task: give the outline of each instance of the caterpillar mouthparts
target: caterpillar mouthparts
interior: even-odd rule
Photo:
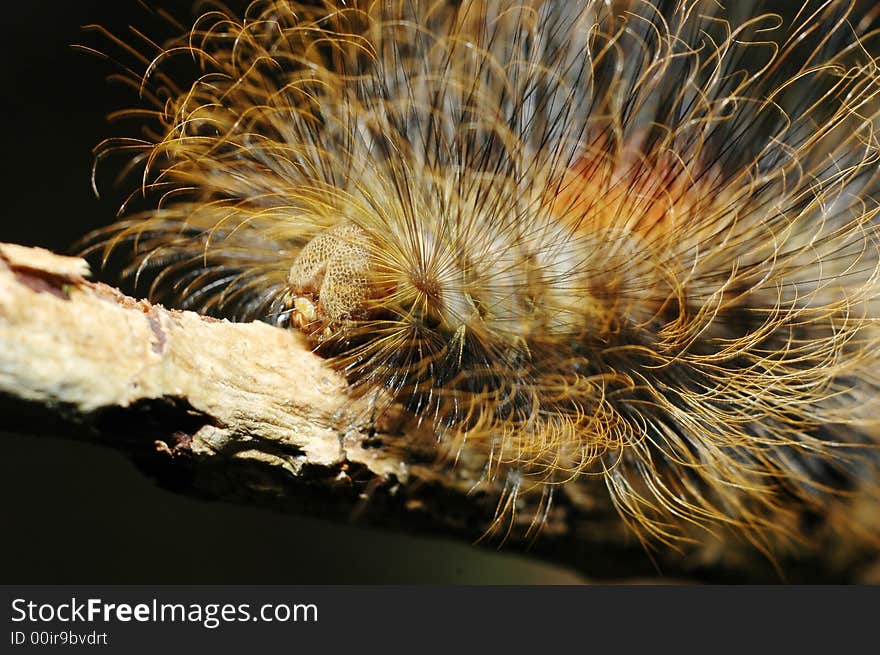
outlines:
[[[600,478],[621,517],[643,540],[671,543],[723,526],[757,544],[798,535],[803,515],[825,517],[842,497],[879,495],[880,233],[878,229],[880,89],[874,16],[843,0],[807,0],[792,19],[769,13],[753,0],[728,9],[702,0],[518,0],[324,2],[315,6],[289,0],[257,0],[241,19],[219,10],[203,14],[188,33],[146,55],[114,38],[147,68],[137,83],[154,102],[155,136],[104,142],[97,152],[132,151],[144,177],[141,192],[152,205],[128,215],[99,236],[106,249],[133,243],[132,272],[154,271],[152,295],[203,311],[297,327],[361,390],[380,389],[434,427],[440,444],[453,454],[463,449],[486,459],[486,477],[509,480],[511,495],[550,501],[554,488]],[[866,543],[880,544],[880,522],[853,516],[833,527]],[[179,84],[167,70],[177,56],[197,63],[200,72],[192,84]]]

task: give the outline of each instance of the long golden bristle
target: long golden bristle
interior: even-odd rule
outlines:
[[[753,0],[726,9],[710,1],[488,0],[302,4],[284,0],[259,0],[242,19],[217,11],[203,15],[188,34],[146,56],[142,87],[157,97],[158,138],[106,143],[101,151],[129,147],[143,166],[143,191],[153,207],[126,217],[101,236],[108,250],[130,240],[135,244],[133,271],[155,271],[153,292],[202,310],[299,326],[357,388],[381,388],[434,426],[444,447],[484,455],[487,477],[513,480],[512,497],[534,489],[546,499],[553,488],[599,476],[624,520],[641,535],[669,542],[694,535],[691,526],[729,526],[756,543],[796,527],[802,514],[822,515],[845,493],[877,493],[880,348],[877,329],[880,264],[878,233],[880,88],[874,18],[846,0],[807,0],[792,18],[781,18]],[[197,61],[201,77],[180,86],[165,72],[177,56]],[[878,541],[877,529],[854,523],[836,527]]]

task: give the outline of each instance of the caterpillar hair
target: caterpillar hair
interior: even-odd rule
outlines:
[[[808,0],[785,17],[758,0],[723,5],[707,0],[385,0],[372,2],[256,0],[240,18],[223,7],[206,12],[171,42],[133,46],[109,36],[142,66],[128,76],[147,101],[144,137],[105,141],[96,156],[126,152],[141,181],[117,222],[94,237],[106,255],[127,247],[130,274],[151,276],[150,296],[198,311],[299,329],[359,393],[383,392],[434,430],[448,467],[463,453],[483,459],[485,477],[505,486],[497,524],[522,502],[532,508],[538,525],[556,490],[593,484],[644,543],[677,545],[718,530],[770,551],[779,543],[806,539],[805,516],[872,548],[880,546],[878,447],[880,236],[878,229],[880,93],[875,15],[852,0]],[[190,82],[174,72],[180,60],[198,68]],[[859,498],[871,511],[836,511]]]

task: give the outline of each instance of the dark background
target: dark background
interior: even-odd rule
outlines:
[[[283,515],[239,506],[197,501],[162,490],[117,452],[61,439],[34,439],[3,433],[4,421],[0,415],[0,516],[3,534],[0,558],[0,583],[484,583],[577,582],[575,575],[518,557],[512,549],[497,553],[450,543]],[[149,29],[160,24],[133,0],[37,1],[6,3],[0,69],[0,169],[5,201],[0,208],[0,239],[68,252],[76,240],[92,228],[111,222],[122,195],[112,184],[112,171],[101,170],[99,201],[91,190],[92,149],[101,139],[130,133],[107,121],[108,114],[136,103],[134,92],[106,79],[116,69],[106,61],[70,47],[76,43],[105,48],[99,35],[82,31],[81,26],[97,22],[126,39],[128,23]],[[161,3],[186,22],[191,19],[189,0]]]

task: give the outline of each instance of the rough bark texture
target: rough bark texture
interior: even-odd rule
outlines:
[[[353,517],[376,524],[478,539],[491,524],[504,484],[482,481],[482,463],[462,458],[453,465],[440,461],[433,436],[393,408],[377,414],[374,399],[351,397],[345,380],[311,351],[297,333],[259,323],[235,324],[135,300],[106,285],[87,281],[88,266],[83,260],[10,244],[0,244],[0,413],[8,430],[35,435],[62,432],[73,437],[102,442],[127,452],[151,473],[183,493],[347,520]],[[528,530],[532,516],[518,513],[506,547],[516,549],[531,545],[531,552],[597,578],[643,578],[657,572],[642,546],[627,534],[601,492],[569,485],[556,497],[537,540]],[[682,560],[672,552],[657,561],[664,576],[705,580],[775,579],[770,565],[759,558],[733,566],[703,551],[703,558]],[[486,540],[496,546],[503,533]]]

